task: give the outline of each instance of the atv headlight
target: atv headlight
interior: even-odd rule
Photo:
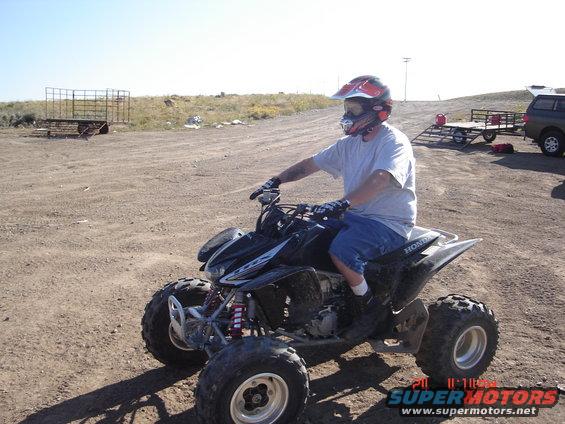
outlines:
[[[236,261],[234,260],[229,260],[210,266],[208,262],[205,267],[204,272],[206,276],[210,281],[215,282],[221,278],[225,273],[228,268]]]

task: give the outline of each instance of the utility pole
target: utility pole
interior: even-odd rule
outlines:
[[[405,83],[404,98],[404,102],[408,101],[407,100],[407,70],[408,62],[412,59],[408,57],[403,57],[403,60],[405,64]]]

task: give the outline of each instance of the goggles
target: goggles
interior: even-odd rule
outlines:
[[[344,109],[345,115],[351,116],[355,116],[356,117],[362,115],[365,111],[365,110],[362,104],[357,101],[351,100],[345,100],[344,103]]]

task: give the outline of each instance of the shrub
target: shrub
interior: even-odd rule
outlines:
[[[254,119],[259,119],[272,118],[278,116],[280,112],[279,108],[275,106],[257,105],[250,107],[247,114],[248,117]]]
[[[21,125],[32,125],[36,122],[36,117],[34,113],[27,113],[22,116],[20,116],[16,115],[16,119],[13,120],[11,125],[15,127],[17,127]]]

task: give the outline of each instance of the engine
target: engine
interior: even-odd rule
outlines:
[[[306,332],[313,337],[320,338],[324,338],[334,336],[343,325],[344,320],[347,318],[347,306],[348,288],[341,275],[335,274],[318,273],[320,283],[320,287],[323,297],[324,306],[309,323],[305,325]]]
[[[306,331],[313,337],[327,337],[335,335],[338,329],[338,317],[337,308],[333,305],[329,305],[318,312],[317,316],[308,323],[305,327]]]

